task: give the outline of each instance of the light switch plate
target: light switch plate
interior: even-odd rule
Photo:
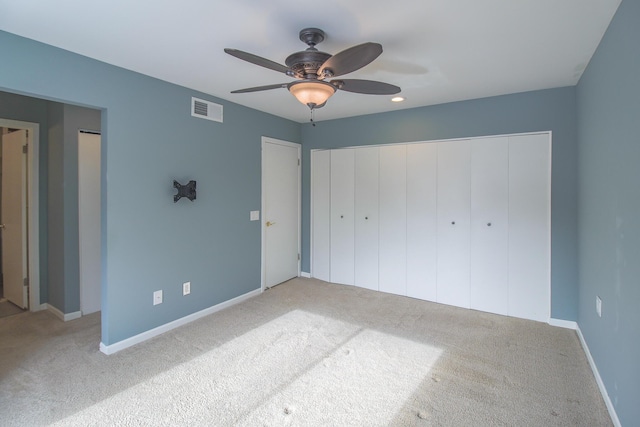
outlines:
[[[162,303],[163,301],[163,292],[162,290],[158,290],[153,293],[153,305],[157,305]]]
[[[258,211],[251,211],[250,214],[250,220],[253,221],[258,221],[260,218],[260,212]]]

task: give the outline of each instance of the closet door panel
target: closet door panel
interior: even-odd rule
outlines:
[[[548,323],[550,315],[550,229],[551,146],[548,134],[510,136],[509,153],[509,259],[508,265],[509,283],[509,315]]]
[[[508,137],[477,139],[471,143],[471,194],[470,277],[470,308],[504,315],[508,314],[508,163]]]
[[[331,282],[343,284],[353,285],[354,281],[354,160],[354,149],[331,150],[331,218],[330,245],[331,249],[330,260],[330,272]]]
[[[355,280],[354,285],[378,291],[378,208],[379,188],[378,183],[379,151],[378,147],[355,148]]]
[[[331,214],[330,209],[330,151],[313,151],[311,154],[311,180],[312,202],[311,208],[312,222],[312,273],[313,277],[326,281],[330,281],[330,218]]]
[[[438,155],[437,162],[438,174],[437,193],[438,237],[437,274],[437,301],[446,304],[469,308],[470,304],[470,240],[470,140],[438,143]]]
[[[385,292],[401,295],[406,295],[406,206],[406,145],[380,146],[379,196],[379,290]]]
[[[432,301],[437,301],[437,278],[436,274],[437,254],[437,213],[436,206],[437,184],[437,143],[407,144],[407,296]]]

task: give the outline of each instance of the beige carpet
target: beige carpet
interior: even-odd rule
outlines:
[[[100,339],[99,313],[63,324],[47,312],[29,313],[0,319],[0,426],[114,426],[232,426],[594,426],[612,425],[575,332],[529,321],[498,316],[308,279],[294,279],[250,300],[108,357],[97,350]]]
[[[0,298],[0,318],[14,315],[19,314],[24,312],[24,310],[13,304],[7,300],[3,298]]]

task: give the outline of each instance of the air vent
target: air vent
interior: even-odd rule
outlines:
[[[223,106],[212,102],[192,97],[191,114],[192,116],[219,122],[223,122]]]

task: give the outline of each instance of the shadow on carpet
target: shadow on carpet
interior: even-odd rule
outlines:
[[[22,313],[24,313],[25,310],[22,309],[5,299],[0,299],[0,318],[14,315]]]

